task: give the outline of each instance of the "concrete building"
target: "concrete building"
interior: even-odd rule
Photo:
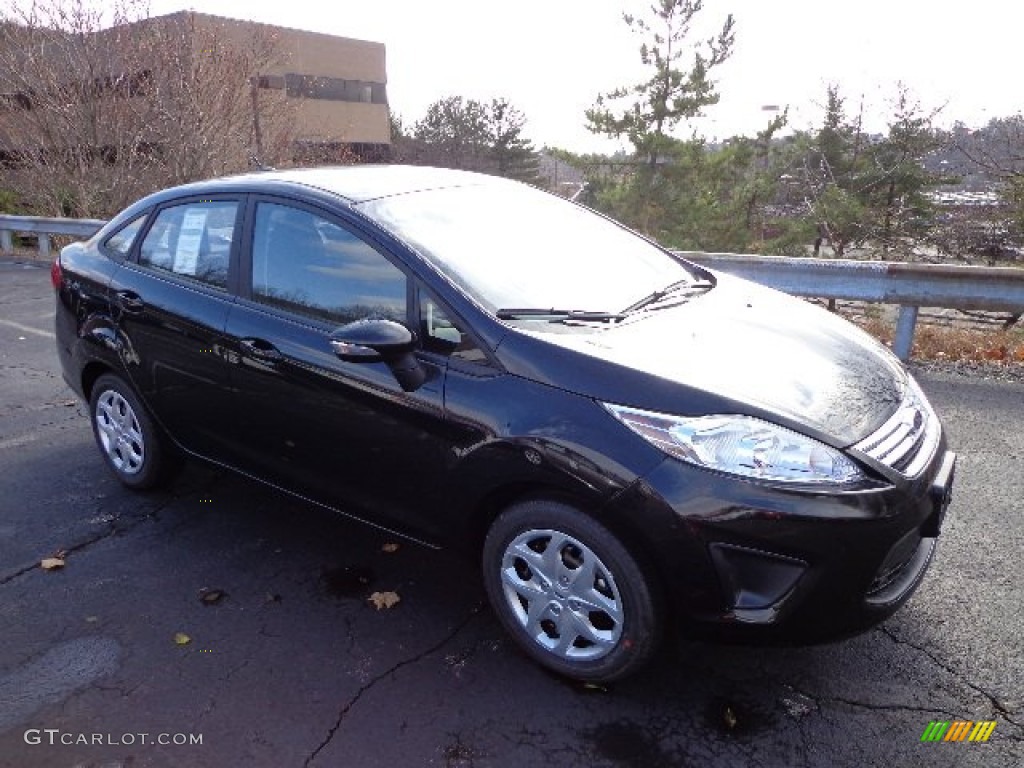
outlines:
[[[274,38],[279,61],[257,74],[254,83],[260,92],[277,92],[294,101],[296,119],[295,131],[300,153],[315,154],[321,149],[328,160],[333,151],[347,149],[363,160],[385,159],[388,155],[390,139],[385,46],[379,43],[219,17],[188,11],[142,21],[140,25],[169,22],[186,24],[243,45],[256,32]]]
[[[255,145],[259,147],[259,105],[286,103],[291,136],[294,140],[295,159],[301,162],[326,162],[349,159],[381,161],[390,157],[390,139],[385,46],[379,43],[219,17],[187,10],[106,29],[85,39],[50,29],[41,38],[47,51],[35,77],[13,83],[0,76],[0,134],[17,134],[15,129],[42,94],[67,93],[79,101],[109,94],[116,96],[152,95],[163,89],[170,94],[175,86],[166,82],[183,71],[197,72],[204,56],[224,55],[207,51],[225,42],[241,50],[270,43],[274,55],[258,54],[238,60],[260,61],[253,72],[233,72],[232,82],[249,85],[232,86],[236,95],[246,89],[244,110],[250,112]],[[2,38],[9,45],[30,35],[5,22]],[[147,60],[140,40],[148,40],[154,54]],[[82,71],[97,72],[102,76],[82,81]],[[6,72],[17,72],[17,62],[7,60]],[[168,47],[186,52],[168,54]],[[183,66],[182,55],[192,58]],[[8,149],[12,142],[1,141]]]
[[[191,14],[202,24],[217,25],[227,35],[241,35],[258,26],[276,38],[281,63],[259,74],[258,83],[259,90],[283,92],[287,99],[294,100],[297,112],[296,129],[298,140],[308,148],[347,148],[363,159],[381,159],[387,157],[390,139],[385,46],[379,43],[196,14]]]

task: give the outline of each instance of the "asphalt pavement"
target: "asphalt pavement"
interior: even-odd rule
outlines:
[[[1021,766],[1024,760],[1024,384],[928,373],[920,376],[959,454],[956,494],[932,569],[912,601],[884,625],[849,641],[808,648],[755,648],[674,641],[648,670],[619,685],[593,688],[563,681],[540,670],[511,646],[487,607],[474,564],[394,538],[214,468],[190,465],[166,491],[142,495],[123,489],[105,468],[94,445],[86,412],[60,378],[52,333],[54,300],[46,264],[0,260],[0,766],[63,768],[374,766],[520,767],[525,765],[659,768],[663,766]],[[996,721],[988,742],[921,742],[930,721]],[[401,602],[378,610],[368,599],[373,592],[395,592]],[[59,554],[65,566],[45,571],[40,563]]]

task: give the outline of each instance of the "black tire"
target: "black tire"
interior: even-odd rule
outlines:
[[[563,676],[589,682],[610,682],[630,675],[651,659],[661,639],[663,619],[653,584],[631,552],[615,536],[593,518],[566,504],[541,499],[518,503],[502,513],[490,527],[483,549],[483,576],[489,600],[501,623],[528,655],[547,668]]]
[[[97,445],[108,466],[123,485],[136,490],[147,490],[158,486],[167,480],[179,463],[166,437],[153,421],[145,407],[126,383],[115,374],[103,374],[94,383],[90,399],[90,416]]]

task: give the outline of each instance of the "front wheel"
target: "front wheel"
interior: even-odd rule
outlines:
[[[559,674],[588,682],[609,682],[629,675],[649,660],[657,648],[662,623],[652,586],[639,563],[619,539],[592,518],[567,505],[548,501],[529,501],[512,506],[497,518],[486,537],[483,554],[483,574],[488,597],[500,621],[529,656]]]
[[[157,486],[167,478],[174,463],[164,437],[130,387],[120,378],[112,374],[104,374],[95,381],[90,398],[90,413],[95,439],[107,464],[122,483],[131,488],[141,490]]]

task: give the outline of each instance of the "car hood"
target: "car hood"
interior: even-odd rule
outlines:
[[[524,324],[523,334],[577,354],[571,373],[540,377],[585,395],[642,408],[686,415],[723,409],[771,418],[841,445],[856,443],[881,426],[902,400],[907,376],[900,362],[883,346],[856,327],[836,315],[800,299],[719,273],[714,289],[676,305],[649,310],[610,328],[549,326],[550,330],[538,331],[535,324]],[[583,362],[598,361],[612,364],[596,368]]]

